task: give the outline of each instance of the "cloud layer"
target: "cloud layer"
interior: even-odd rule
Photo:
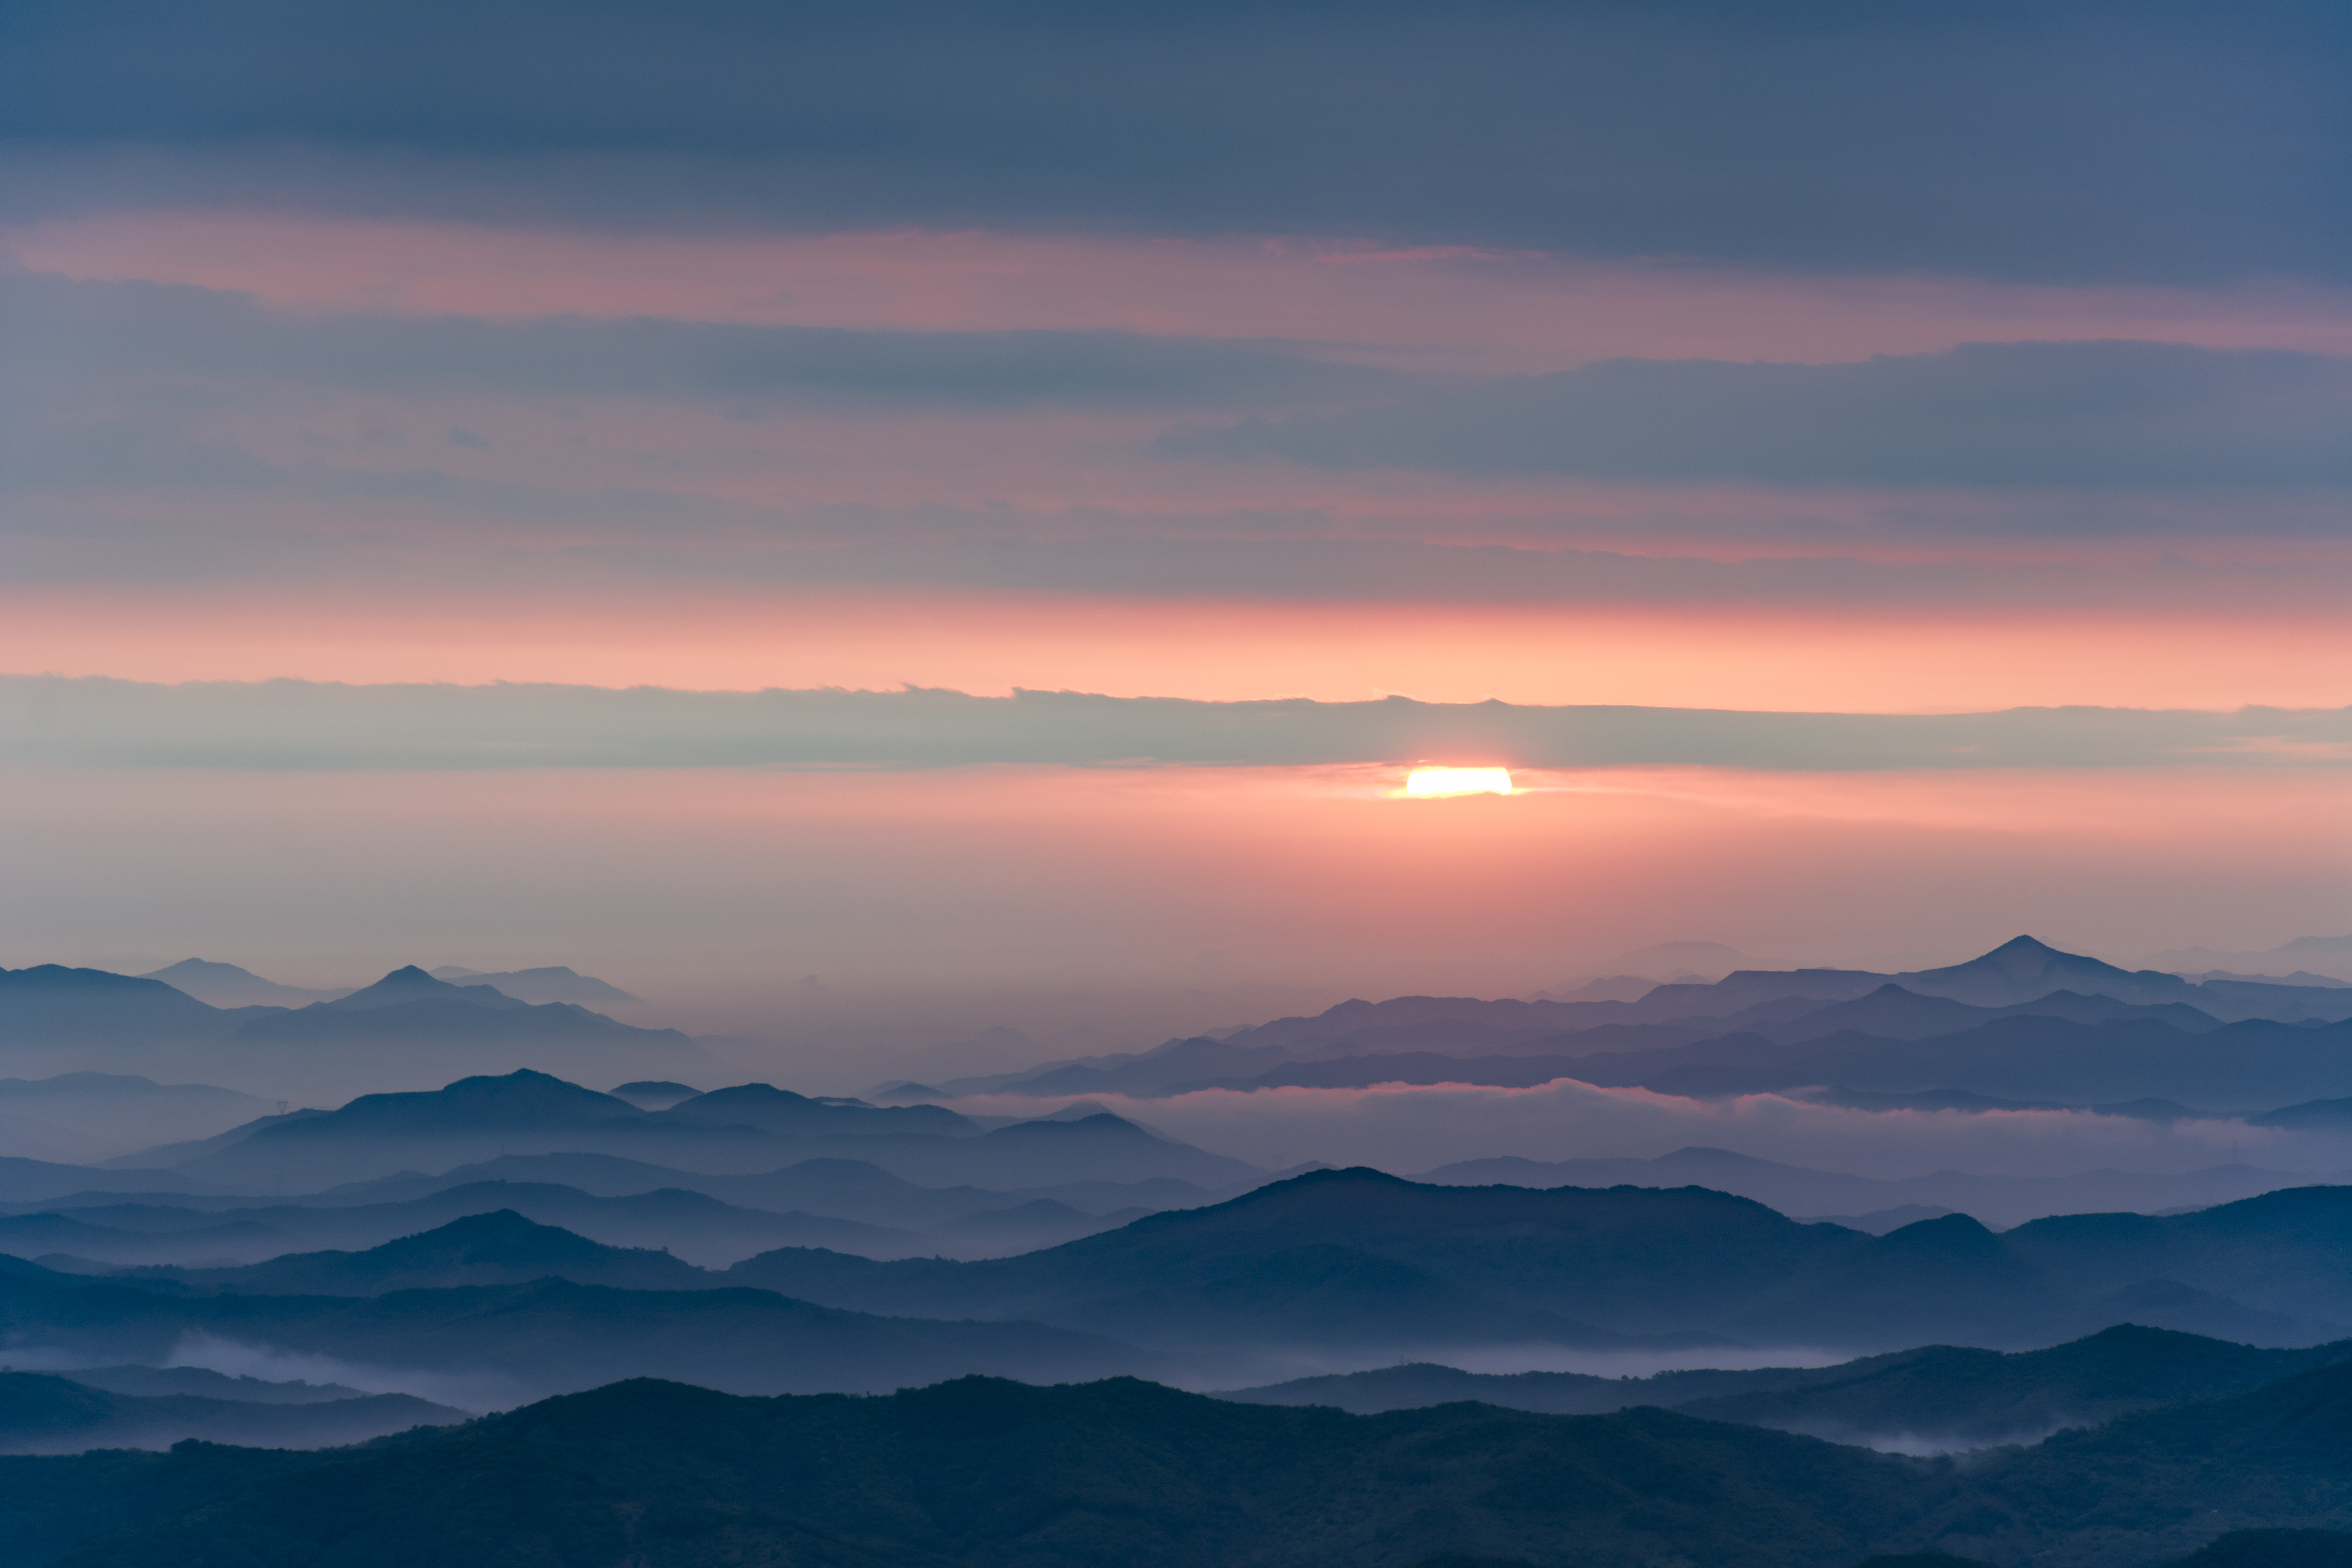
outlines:
[[[1425,394],[1389,406],[1273,418],[1169,439],[1161,447],[1179,455],[1278,456],[1332,468],[1409,467],[1473,474],[1564,474],[1608,479],[1757,479],[1777,483],[1986,486],[2340,485],[2352,480],[2352,361],[2273,351],[2220,352],[2158,342],[1967,344],[1948,352],[1823,365],[1616,360],[1566,372]]]
[[[1946,1169],[2055,1176],[2102,1168],[2179,1173],[2231,1162],[2233,1153],[2251,1164],[2283,1170],[2335,1173],[2352,1162],[2352,1138],[2249,1128],[2234,1121],[2152,1122],[2082,1111],[1960,1112],[1860,1111],[1765,1095],[1703,1102],[1635,1089],[1606,1089],[1566,1079],[1530,1089],[1445,1086],[1329,1089],[1213,1090],[1142,1102],[1095,1095],[1088,1099],[1180,1140],[1276,1168],[1309,1160],[1374,1166],[1405,1175],[1453,1162],[1507,1155],[1546,1161],[1591,1157],[1654,1157],[1690,1146],[1715,1147],[1801,1166],[1898,1180]],[[1039,1102],[975,1097],[957,1104],[970,1110],[1037,1114]]]
[[[2268,0],[2224,8],[2085,4],[1899,8],[1839,0],[1789,16],[1714,0],[1629,5],[1150,5],[1079,6],[1046,0],[976,10],[939,0],[783,9],[725,0],[655,12],[535,1],[491,10],[440,0],[387,9],[251,0],[194,11],[156,0],[10,6],[0,46],[0,148],[17,212],[141,199],[557,217],[603,225],[1104,225],[1159,232],[1315,231],[1800,266],[2082,279],[2344,275],[2347,130],[2340,77],[2348,45],[2343,10],[2314,0]]]
[[[1028,690],[998,699],[943,690],[702,692],[521,685],[356,687],[289,680],[167,686],[104,679],[0,676],[0,760],[107,766],[319,768],[704,767],[948,767],[989,764],[1395,765],[1426,759],[1562,769],[1669,765],[1804,771],[2111,767],[2190,763],[2265,767],[2352,766],[2352,710],[2247,710],[2231,714],[2070,708],[1945,715],[1734,712],[1664,709],[1290,700],[1222,702]]]

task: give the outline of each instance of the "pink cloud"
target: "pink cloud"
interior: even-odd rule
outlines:
[[[1085,329],[1304,340],[1414,367],[1488,373],[1549,370],[1614,356],[1825,361],[1939,350],[1960,342],[2132,337],[2204,345],[2352,352],[2352,295],[2303,285],[2257,284],[2214,289],[2000,284],[1932,277],[1830,278],[1437,247],[1397,250],[1339,238],[1249,237],[1202,241],[990,231],[741,236],[633,235],[201,210],[119,212],[47,221],[5,237],[20,264],[82,278],[153,279],[247,291],[272,302],[306,308],[517,316],[561,313],[925,330]]]

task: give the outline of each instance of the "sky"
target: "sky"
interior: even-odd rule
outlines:
[[[2189,944],[2242,952],[2352,928],[2351,760],[2352,13],[2329,3],[1285,4],[303,4],[18,0],[0,26],[0,961],[152,968],[194,952],[299,984],[350,984],[405,962],[594,971],[696,1027],[764,1037],[957,1039],[991,1026],[1135,1043],[1367,994],[1528,994],[1655,942],[1706,939],[1786,963],[1948,962],[2023,932],[2120,962]],[[1510,798],[1399,799],[1415,763],[1515,768]]]

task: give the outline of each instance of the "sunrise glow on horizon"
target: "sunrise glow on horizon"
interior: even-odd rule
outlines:
[[[1486,794],[1508,795],[1515,792],[1509,770],[1497,767],[1473,768],[1422,767],[1410,772],[1405,784],[1405,795],[1414,798],[1434,798]]]

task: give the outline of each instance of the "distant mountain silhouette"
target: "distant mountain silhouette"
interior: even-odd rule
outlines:
[[[491,986],[509,996],[532,1003],[634,1004],[641,999],[596,977],[579,974],[567,966],[546,966],[517,971],[485,973],[448,964],[430,971],[431,976],[463,987]]]
[[[2250,1125],[2290,1129],[2338,1131],[2352,1131],[2352,1097],[2306,1102],[2286,1107],[2248,1119]]]
[[[604,1246],[560,1227],[536,1224],[509,1209],[465,1216],[435,1228],[357,1252],[333,1251],[290,1254],[247,1267],[215,1269],[172,1269],[164,1277],[195,1289],[278,1295],[375,1296],[390,1290],[523,1283],[549,1277],[635,1289],[692,1289],[705,1282],[699,1270],[664,1251]]]
[[[1497,1064],[1497,1057],[1570,1058],[1668,1048],[1733,1037],[1791,1045],[1845,1035],[1906,1040],[1956,1037],[1974,1027],[2020,1019],[2096,1023],[2160,1023],[2189,1035],[2247,1020],[2338,1022],[2352,1018],[2352,989],[2216,981],[2195,985],[2173,973],[2128,971],[2022,936],[1961,965],[1893,974],[1845,970],[1738,971],[1714,983],[1662,984],[1630,1000],[1528,1001],[1413,996],[1381,1002],[1348,1001],[1312,1017],[1286,1017],[1216,1038],[1173,1039],[1144,1054],[1046,1064],[1020,1072],[950,1080],[921,1095],[1009,1092],[1039,1096],[1109,1093],[1152,1096],[1202,1088],[1307,1081],[1297,1064],[1391,1057],[1472,1059],[1482,1072],[1512,1076],[1467,1081],[1518,1082],[1538,1068]],[[2163,1091],[2136,1090],[2100,1098],[2130,1100]],[[2223,1104],[2258,1103],[2259,1092]]]
[[[16,971],[0,969],[0,1046],[151,1046],[216,1039],[239,1025],[242,1016],[224,1013],[159,980],[126,976],[96,970],[46,964]]]
[[[643,1110],[664,1110],[686,1100],[694,1098],[701,1092],[688,1085],[669,1080],[635,1080],[615,1087],[610,1093]]]
[[[701,1193],[671,1188],[599,1196],[557,1184],[485,1180],[443,1185],[426,1194],[383,1203],[287,1204],[226,1209],[173,1208],[150,1201],[133,1205],[97,1203],[76,1210],[0,1217],[0,1247],[59,1262],[54,1255],[112,1264],[173,1265],[173,1277],[193,1279],[200,1267],[207,1282],[222,1289],[282,1290],[314,1287],[282,1284],[280,1275],[215,1265],[228,1258],[256,1263],[328,1246],[347,1251],[374,1248],[464,1218],[505,1209],[544,1226],[557,1226],[613,1247],[665,1249],[689,1262],[716,1268],[778,1246],[819,1246],[885,1258],[943,1251],[939,1240],[901,1229],[798,1212],[770,1212],[733,1205]],[[707,1283],[667,1272],[657,1277],[638,1273],[625,1283]],[[1097,1221],[1030,1244],[1065,1240],[1108,1223]],[[1001,1208],[1016,1201],[999,1194],[982,1194]],[[595,1282],[625,1282],[599,1273]]]
[[[2231,1395],[2310,1369],[2352,1361],[2352,1341],[2300,1350],[2260,1349],[2203,1337],[2126,1324],[2048,1349],[2018,1352],[1929,1345],[1827,1367],[1670,1372],[1633,1379],[1557,1373],[1481,1375],[1430,1363],[1309,1378],[1218,1395],[1250,1403],[1331,1405],[1362,1415],[1474,1399],[1498,1406],[1554,1414],[1601,1414],[1643,1405],[1818,1436],[1848,1444],[1964,1448],[2040,1439],[2062,1426],[2096,1425],[2130,1411]]]
[[[2352,1188],[2304,1188],[2181,1216],[2095,1215],[2041,1220],[2000,1237],[1961,1214],[1910,1225],[1882,1237],[1794,1222],[1759,1205],[1707,1190],[1454,1188],[1421,1185],[1360,1169],[1313,1173],[1209,1208],[1158,1214],[1115,1231],[1018,1257],[975,1262],[871,1260],[785,1248],[735,1266],[731,1277],[843,1308],[929,1316],[1020,1314],[1168,1350],[1381,1343],[1402,1352],[1517,1340],[1591,1346],[1666,1336],[1866,1350],[1940,1342],[2002,1348],[2048,1345],[2122,1320],[2277,1344],[2335,1337],[2352,1324],[2352,1284],[2336,1261],[2352,1243]]]
[[[1164,1360],[1109,1338],[1017,1321],[936,1321],[844,1311],[742,1287],[638,1289],[580,1284],[556,1276],[496,1286],[394,1289],[374,1296],[206,1292],[167,1279],[92,1279],[0,1258],[0,1331],[92,1363],[163,1363],[193,1336],[359,1363],[381,1377],[430,1376],[437,1387],[473,1388],[491,1406],[635,1375],[669,1376],[737,1392],[882,1392],[980,1370],[1048,1383],[1158,1369]],[[574,1237],[542,1244],[523,1232],[529,1248],[593,1247]]]
[[[2177,949],[2149,955],[2144,962],[2152,969],[2181,973],[2224,971],[2271,977],[2288,977],[2298,970],[2309,970],[2339,981],[2352,981],[2352,936],[2302,938],[2260,952],[2227,952],[2200,947]]]
[[[779,1169],[737,1175],[689,1172],[609,1155],[576,1153],[508,1155],[428,1176],[408,1173],[332,1190],[321,1197],[338,1204],[399,1202],[478,1183],[554,1184],[609,1197],[679,1188],[773,1215],[797,1211],[904,1230],[928,1231],[966,1215],[1046,1198],[1095,1216],[1133,1208],[1160,1209],[1198,1206],[1234,1194],[1166,1177],[1130,1182],[1080,1180],[998,1190],[966,1184],[919,1186],[869,1162],[842,1157],[806,1158]],[[1239,1185],[1260,1184],[1254,1175]]]
[[[2151,1212],[2204,1206],[2314,1184],[2311,1175],[2231,1165],[2168,1176],[2103,1170],[2063,1177],[1991,1176],[1948,1171],[1914,1178],[1880,1179],[1805,1169],[1718,1149],[1691,1146],[1654,1159],[1602,1158],[1548,1162],[1506,1157],[1454,1163],[1412,1178],[1418,1181],[1459,1185],[1706,1187],[1754,1199],[1800,1219],[1921,1207],[1965,1212],[1989,1226],[2009,1226],[2053,1214]]]
[[[236,965],[190,958],[142,976],[164,983],[212,1006],[227,1009],[253,1005],[300,1006],[315,1001],[330,1000],[349,994],[349,988],[304,988],[269,981]]]
[[[101,1390],[62,1375],[0,1372],[0,1454],[68,1454],[100,1447],[163,1449],[185,1439],[289,1448],[338,1447],[416,1427],[458,1425],[471,1418],[469,1413],[404,1394],[366,1395],[301,1405],[267,1404],[178,1394],[139,1396]]]
[[[1784,1046],[1752,1033],[1641,1051],[1604,1053],[1577,1059],[1574,1074],[1580,1081],[1701,1097],[1780,1090],[1821,1084],[1883,1093],[1958,1089],[2000,1098],[2076,1104],[2116,1103],[2153,1097],[2222,1112],[2352,1093],[2352,1023],[2311,1026],[2248,1020],[2194,1035],[2154,1019],[2082,1024],[2057,1017],[2011,1016],[1958,1033],[1916,1040],[1889,1040],[1852,1031]]]
[[[193,1191],[197,1184],[178,1172],[155,1167],[97,1168],[0,1155],[0,1204],[43,1203],[78,1194],[116,1192],[176,1193]]]

